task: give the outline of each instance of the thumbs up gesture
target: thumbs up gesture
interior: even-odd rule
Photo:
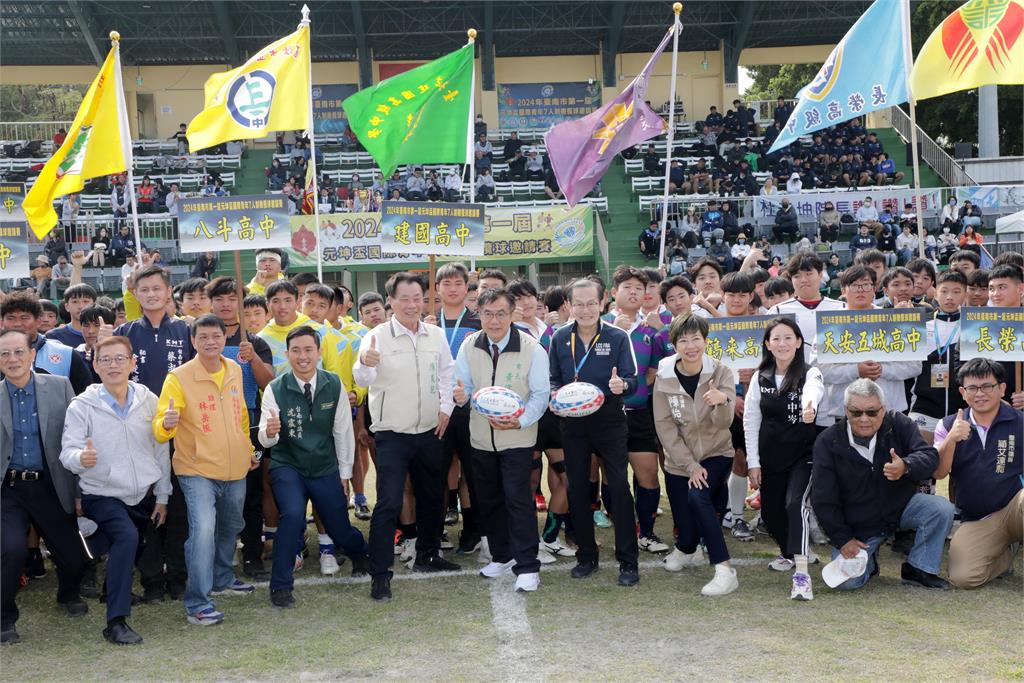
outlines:
[[[905,475],[907,471],[906,463],[899,457],[894,449],[890,449],[890,453],[891,463],[886,463],[883,467],[883,473],[886,478],[891,481],[896,481]]]
[[[457,404],[461,406],[466,404],[468,397],[461,379],[457,379],[453,392],[453,398]]]
[[[266,424],[266,433],[269,438],[277,437],[281,430],[281,423],[278,411],[271,408]]]
[[[963,409],[960,409],[947,437],[959,443],[969,439],[971,432],[971,424],[964,418]]]
[[[98,332],[97,341],[101,341],[105,339],[109,338],[113,336],[114,326],[101,322],[99,328]]]
[[[611,376],[609,380],[609,390],[616,395],[621,395],[624,391],[626,387],[626,382],[619,377],[617,373],[617,367],[613,367]]]
[[[727,402],[728,398],[723,392],[713,385],[703,394],[702,398],[705,403],[711,407],[716,407]]]
[[[174,407],[174,398],[169,398],[168,407],[164,412],[162,425],[164,429],[169,431],[175,429],[179,422],[180,418],[180,414]]]
[[[381,355],[376,346],[376,337],[371,335],[369,347],[364,350],[362,354],[361,361],[364,366],[372,368],[377,367],[380,363],[381,359]]]
[[[86,441],[86,447],[81,451],[80,458],[81,464],[83,467],[90,468],[94,467],[97,463],[97,453],[93,446],[92,439],[88,438]]]
[[[816,410],[813,405],[812,401],[808,399],[802,413],[803,422],[806,424],[810,424],[814,423],[816,416]]]

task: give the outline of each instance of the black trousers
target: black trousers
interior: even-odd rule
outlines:
[[[444,435],[443,448],[445,478],[442,481],[442,500],[447,502],[448,490],[447,473],[450,467],[455,453],[459,455],[462,476],[466,481],[469,493],[470,507],[475,508],[479,499],[477,493],[477,483],[474,475],[473,448],[471,443],[468,410],[456,407],[452,414]],[[463,515],[462,537],[474,540],[482,534],[476,514]],[[444,521],[442,516],[442,531]]]
[[[85,558],[75,516],[64,511],[46,471],[41,479],[34,481],[16,481],[13,486],[6,483],[0,484],[0,625],[5,630],[14,627],[19,615],[16,600],[20,579],[27,555],[27,536],[30,524],[36,528],[45,542],[57,569],[58,582],[57,601],[64,603],[79,597],[79,589],[85,566]]]
[[[158,528],[151,524],[146,530],[143,550],[137,565],[140,572],[140,581],[145,591],[172,586],[179,587],[183,592],[187,578],[187,574],[184,552],[184,546],[188,536],[188,521],[186,503],[176,475],[171,474],[172,492],[168,501],[166,522]]]
[[[539,572],[540,564],[537,555],[539,541],[536,510],[531,478],[534,448],[528,447],[503,450],[498,452],[475,449],[472,456],[479,497],[475,507],[488,542],[493,561],[503,563],[515,559],[514,574]]]
[[[628,485],[627,470],[628,463],[626,418],[620,401],[607,402],[594,414],[584,417],[561,418],[561,424],[568,488],[569,513],[573,523],[578,550],[576,557],[579,562],[598,561],[598,551],[595,538],[590,497],[590,476],[591,456],[595,453],[603,460],[608,492],[605,504],[612,516],[615,535],[615,556],[618,561],[636,565],[638,561],[638,545],[634,501]]]
[[[246,495],[243,507],[243,516],[244,526],[240,536],[243,546],[243,561],[253,562],[262,560],[263,544],[262,536],[263,528],[262,500],[263,496],[263,469],[262,465],[249,472],[246,477]],[[264,459],[270,458],[270,449],[265,449],[257,440],[258,426],[250,428],[250,438],[257,452],[261,452]]]
[[[442,451],[442,442],[432,430],[417,434],[404,434],[391,431],[380,431],[375,434],[376,458],[376,483],[377,499],[371,519],[369,537],[369,562],[371,576],[390,575],[394,559],[394,535],[402,505],[406,475],[410,475],[415,495],[418,533],[416,547],[417,559],[437,554],[440,548],[440,536],[444,514],[442,492],[447,474]]]
[[[809,512],[804,503],[811,476],[811,462],[798,462],[789,469],[781,472],[773,472],[762,468],[761,495],[761,516],[769,532],[778,544],[782,555],[790,559],[797,554],[808,555]]]

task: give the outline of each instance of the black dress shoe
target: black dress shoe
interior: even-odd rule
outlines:
[[[33,580],[42,578],[46,576],[46,571],[43,557],[40,548],[35,548],[29,550],[25,565],[25,573],[28,578]]]
[[[78,617],[83,616],[88,613],[88,606],[81,598],[77,597],[66,602],[58,603],[66,610],[68,617]]]
[[[389,576],[385,575],[372,577],[371,597],[374,601],[381,602],[391,601],[392,595],[390,584],[391,580]]]
[[[901,577],[903,585],[910,585],[939,590],[949,590],[950,584],[936,575],[928,573],[916,568],[906,562],[901,565]]]
[[[620,571],[618,579],[618,583],[620,586],[629,587],[637,585],[639,583],[640,579],[637,565],[623,562],[620,565]]]
[[[0,644],[15,644],[21,642],[20,637],[14,626],[4,629],[0,633]]]
[[[268,580],[270,576],[270,572],[266,570],[262,560],[248,560],[244,562],[242,573],[247,577],[255,581],[263,581]]]
[[[169,583],[166,590],[167,594],[172,601],[178,601],[182,600],[185,590],[185,584]]]
[[[351,576],[356,577],[366,576],[369,572],[368,561],[368,557],[364,554],[362,557],[354,558],[352,560],[352,567]]]
[[[599,566],[598,561],[580,561],[571,571],[571,577],[576,579],[585,578],[589,576],[598,570]]]
[[[273,606],[280,608],[295,608],[295,602],[292,591],[287,589],[272,590],[270,597]]]
[[[420,572],[434,572],[457,571],[462,570],[461,566],[445,559],[439,555],[431,555],[426,557],[416,559],[413,566],[413,571]]]
[[[136,632],[123,620],[116,620],[108,623],[108,627],[103,630],[103,637],[110,643],[120,645],[135,645],[143,643],[142,637]]]

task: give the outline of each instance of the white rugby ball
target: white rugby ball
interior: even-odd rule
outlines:
[[[603,403],[605,398],[603,392],[595,385],[585,382],[574,382],[563,386],[554,394],[550,402],[550,408],[553,413],[561,417],[578,417],[590,415],[597,411]]]
[[[472,408],[486,417],[498,419],[514,419],[522,415],[525,410],[525,405],[521,397],[513,391],[505,387],[495,386],[488,386],[475,391],[471,402]]]

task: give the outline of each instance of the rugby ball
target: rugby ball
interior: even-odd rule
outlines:
[[[603,392],[595,385],[585,382],[574,382],[563,386],[554,394],[550,402],[550,409],[556,415],[562,417],[578,417],[590,415],[597,411],[603,403],[605,398]]]
[[[521,397],[513,391],[505,387],[497,386],[488,386],[475,391],[471,402],[472,408],[484,416],[501,420],[518,418],[525,410],[525,405]]]

